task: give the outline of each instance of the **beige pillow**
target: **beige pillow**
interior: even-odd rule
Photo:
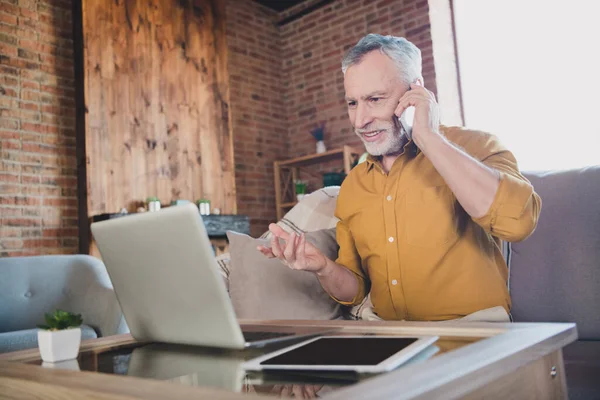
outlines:
[[[255,239],[249,236],[234,232],[227,232],[231,259],[229,275],[229,292],[237,317],[248,319],[305,319],[322,320],[344,318],[344,308],[330,297],[321,286],[315,274],[311,272],[293,270],[283,264],[277,259],[268,259],[256,249],[259,244],[269,246],[269,241],[264,239]],[[306,233],[307,239],[318,248],[328,257],[334,260],[337,258],[338,247],[335,237],[335,228]]]

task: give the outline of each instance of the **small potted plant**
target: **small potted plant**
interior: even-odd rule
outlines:
[[[78,355],[81,339],[81,325],[83,321],[81,314],[74,314],[70,312],[60,310],[56,310],[55,314],[45,314],[45,319],[46,325],[38,325],[38,344],[42,360],[46,362],[57,362],[67,360],[75,359]]]
[[[316,142],[316,153],[320,154],[326,152],[326,147],[324,143],[325,124],[323,123],[319,126],[318,126],[311,131],[311,135],[315,138]]]
[[[307,183],[304,181],[300,180],[296,180],[295,183],[295,191],[297,199],[297,201],[300,201],[306,195],[307,187]]]

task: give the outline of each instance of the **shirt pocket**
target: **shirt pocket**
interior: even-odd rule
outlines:
[[[408,245],[431,249],[442,246],[454,241],[458,237],[455,210],[455,198],[453,194],[447,186],[436,186],[424,188],[415,188],[407,191],[405,199],[405,209],[403,215],[405,239]]]

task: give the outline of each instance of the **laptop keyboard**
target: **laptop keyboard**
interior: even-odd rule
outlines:
[[[255,331],[253,332],[243,332],[244,339],[248,342],[254,342],[272,339],[289,336],[293,335],[293,333],[270,332],[262,331]]]

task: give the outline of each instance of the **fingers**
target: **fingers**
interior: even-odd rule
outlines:
[[[291,388],[291,394],[293,394],[295,398],[305,398],[303,392],[303,390],[302,385],[298,385],[294,384]]]
[[[265,256],[269,258],[275,258],[275,256],[270,248],[260,245],[261,246],[257,246],[257,250],[258,250]]]
[[[306,259],[306,236],[303,232],[299,237],[298,241],[298,245],[296,248],[296,260],[300,263],[304,263]]]
[[[314,385],[306,385],[304,386],[305,398],[312,399],[316,398],[316,393],[317,391]]]
[[[277,235],[273,234],[271,240],[271,250],[275,257],[281,258],[283,251],[279,242],[279,238]]]
[[[424,105],[428,108],[433,101],[433,100],[425,95],[421,94],[414,93],[409,96],[407,94],[400,99],[399,103],[394,112],[395,115],[399,118],[406,109],[411,106],[418,107]]]
[[[296,259],[296,249],[297,247],[298,237],[295,233],[291,233],[293,234],[290,234],[285,247],[283,255],[286,262],[291,265]]]
[[[434,101],[436,101],[436,99],[435,94],[427,89],[418,81],[416,81],[410,85],[411,89],[412,90],[408,92],[421,93],[425,95],[429,98]]]
[[[275,224],[271,223],[269,226],[269,231],[274,235],[280,237],[286,241],[289,239],[289,234],[279,226]]]

